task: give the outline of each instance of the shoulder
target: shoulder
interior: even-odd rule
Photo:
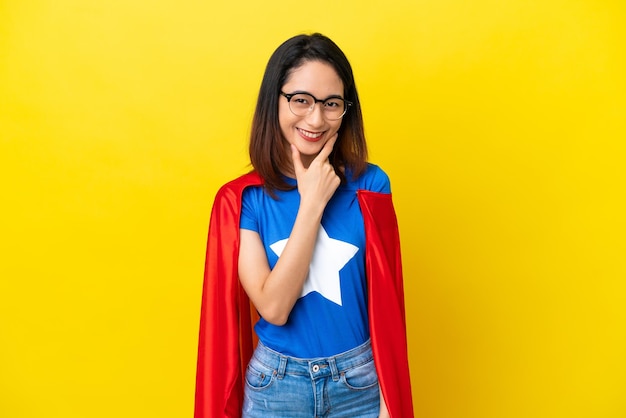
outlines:
[[[355,186],[359,189],[382,193],[391,193],[390,182],[388,175],[377,165],[370,163],[369,162],[364,173],[354,180]]]
[[[263,182],[262,178],[255,172],[250,172],[228,182],[220,187],[215,197],[215,203],[222,204],[236,204],[238,205],[241,200],[242,195],[245,189],[251,186],[261,186]]]
[[[218,190],[217,195],[218,197],[224,195],[234,194],[241,195],[244,189],[250,186],[259,186],[263,184],[262,178],[255,172],[250,172],[230,181],[225,184]]]

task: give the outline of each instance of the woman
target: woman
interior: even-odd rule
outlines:
[[[404,418],[413,416],[406,346],[403,293],[397,224],[391,201],[389,179],[381,169],[365,161],[367,155],[360,105],[350,65],[342,51],[326,36],[315,34],[297,36],[284,42],[270,58],[262,83],[252,126],[250,153],[254,171],[227,184],[217,194],[212,214],[207,251],[199,347],[196,399],[196,417],[381,417]]]

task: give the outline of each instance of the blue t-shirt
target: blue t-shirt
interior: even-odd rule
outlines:
[[[285,355],[302,358],[328,357],[349,350],[362,344],[369,339],[369,327],[367,305],[367,288],[365,266],[365,234],[363,220],[357,198],[357,190],[367,190],[390,194],[390,184],[387,175],[377,166],[369,164],[365,173],[355,180],[348,179],[347,183],[340,185],[326,206],[322,219],[308,275],[301,296],[295,304],[285,325],[281,326],[273,325],[261,318],[254,327],[264,345]],[[276,191],[277,199],[270,197],[262,187],[248,187],[243,194],[240,228],[258,232],[265,248],[270,268],[274,267],[291,232],[299,208],[300,196],[298,190]],[[291,184],[296,185],[295,179],[287,179]]]

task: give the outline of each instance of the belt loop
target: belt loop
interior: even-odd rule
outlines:
[[[278,369],[278,373],[277,377],[278,379],[282,379],[284,377],[286,369],[287,361],[287,357],[282,355],[280,355],[280,360]]]
[[[333,381],[335,381],[335,382],[339,380],[339,374],[335,360],[335,359],[336,358],[332,357],[328,359],[328,363],[331,371]]]

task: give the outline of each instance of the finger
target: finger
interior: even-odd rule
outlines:
[[[338,133],[335,133],[326,143],[318,155],[315,159],[319,161],[323,161],[327,159],[332,151],[336,142],[338,137]]]
[[[298,150],[295,145],[291,144],[292,160],[292,161],[294,168],[294,174],[298,177],[299,177],[301,173],[305,170],[301,160],[300,152]]]

